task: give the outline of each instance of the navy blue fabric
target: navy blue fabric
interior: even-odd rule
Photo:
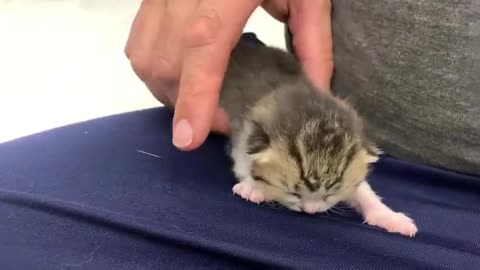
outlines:
[[[427,167],[422,167],[385,157],[379,162],[371,176],[372,185],[390,206],[407,213],[416,220],[420,231],[414,239],[391,234],[365,224],[354,214],[343,216],[333,214],[312,216],[293,212],[277,207],[249,203],[233,195],[231,189],[236,180],[230,171],[231,163],[225,152],[225,138],[213,135],[198,151],[188,153],[177,151],[171,144],[171,113],[165,109],[154,109],[104,118],[61,128],[9,142],[0,145],[0,269],[250,269],[258,267],[314,269],[480,269],[480,179]]]

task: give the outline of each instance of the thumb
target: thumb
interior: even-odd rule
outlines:
[[[220,91],[231,51],[241,34],[243,28],[249,17],[261,1],[240,1],[206,0],[201,2],[198,14],[194,17],[194,21],[186,34],[183,66],[177,102],[175,106],[175,114],[173,126],[173,144],[178,148],[184,150],[192,150],[200,146],[209,134],[214,116],[218,109]]]

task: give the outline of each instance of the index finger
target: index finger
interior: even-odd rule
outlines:
[[[179,148],[185,150],[192,150],[201,145],[209,134],[215,112],[217,111],[221,87],[231,51],[241,35],[242,30],[249,17],[261,1],[239,1],[205,0],[200,3],[198,11],[186,36],[185,41],[184,59],[178,97],[175,109],[173,143]]]

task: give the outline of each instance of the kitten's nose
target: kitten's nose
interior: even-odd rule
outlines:
[[[302,209],[303,211],[309,214],[315,214],[318,210],[318,205],[316,203],[310,202],[305,202],[304,204],[303,202]]]

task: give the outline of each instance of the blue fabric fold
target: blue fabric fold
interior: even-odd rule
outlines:
[[[248,203],[231,193],[235,179],[230,170],[232,164],[226,153],[226,137],[212,135],[200,149],[189,153],[178,151],[171,144],[171,112],[163,107],[98,119],[60,128],[8,142],[0,146],[0,269],[241,269],[266,268],[328,269],[480,269],[480,178],[413,164],[384,156],[373,170],[370,179],[371,184],[388,205],[411,216],[417,223],[420,231],[414,239],[388,233],[365,224],[353,211],[312,216],[293,212],[274,205]]]

